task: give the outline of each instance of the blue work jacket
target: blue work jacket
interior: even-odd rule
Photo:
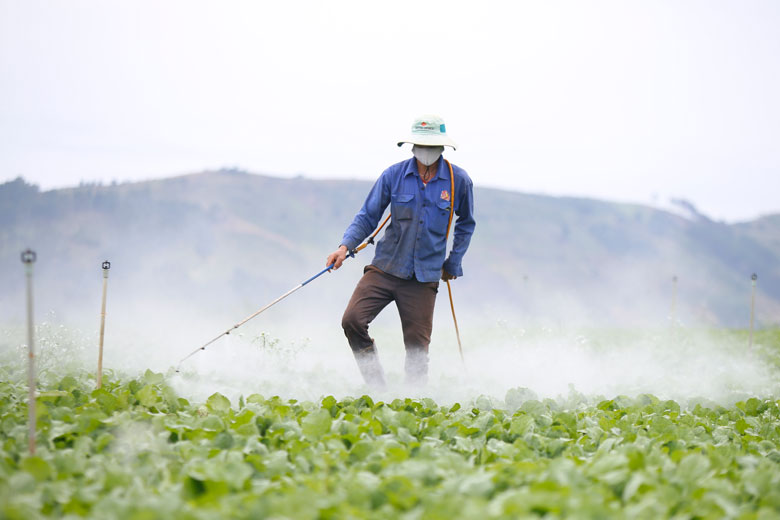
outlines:
[[[376,251],[372,264],[386,273],[405,279],[416,279],[422,282],[432,282],[440,279],[442,269],[455,276],[463,276],[461,263],[475,228],[473,200],[473,183],[465,171],[453,164],[455,198],[453,223],[450,232],[453,236],[453,243],[449,256],[445,262],[446,248],[446,236],[452,198],[451,180],[448,165],[443,159],[439,160],[437,173],[426,185],[422,181],[418,172],[416,159],[412,158],[393,165],[384,171],[371,189],[363,206],[345,232],[341,244],[351,250],[355,248],[375,230],[386,208],[390,204],[392,216],[383,236],[376,245]]]

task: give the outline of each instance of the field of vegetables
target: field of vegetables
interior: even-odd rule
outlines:
[[[467,403],[440,405],[430,399],[399,399],[381,403],[367,396],[306,402],[252,394],[233,402],[216,392],[203,403],[189,402],[175,393],[165,375],[147,371],[141,378],[109,378],[102,389],[94,390],[94,376],[81,372],[62,374],[42,385],[37,405],[39,447],[35,456],[27,454],[26,384],[0,366],[0,518],[278,518],[312,519],[387,518],[734,518],[747,519],[780,518],[780,398],[750,397],[729,407],[706,401],[681,404],[647,395],[598,399],[572,393],[566,400],[537,399],[525,388],[510,389],[499,406],[486,397]],[[776,364],[780,349],[780,332],[765,333],[773,357],[766,362]]]

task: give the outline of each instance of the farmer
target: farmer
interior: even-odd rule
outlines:
[[[465,171],[442,158],[445,145],[455,150],[456,145],[447,135],[444,122],[439,116],[427,115],[414,120],[410,135],[396,144],[400,147],[405,143],[411,144],[414,157],[391,166],[383,172],[369,193],[363,206],[343,235],[340,247],[328,256],[326,264],[338,270],[348,254],[373,232],[389,204],[392,216],[382,239],[378,241],[373,261],[364,268],[364,273],[356,287],[342,318],[342,326],[363,377],[370,386],[381,388],[385,385],[384,375],[373,339],[368,335],[368,325],[390,302],[395,301],[400,316],[406,353],[405,370],[407,383],[421,386],[427,382],[428,350],[431,336],[434,305],[440,279],[446,281],[463,275],[461,261],[468,247],[475,225],[473,214],[473,183]],[[453,211],[457,218],[452,227],[454,239],[451,251],[445,261],[448,234]]]

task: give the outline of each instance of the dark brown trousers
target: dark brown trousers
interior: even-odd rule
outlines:
[[[364,268],[364,274],[356,287],[342,318],[342,326],[365,379],[370,384],[384,385],[384,381],[373,340],[368,333],[368,326],[373,320],[390,302],[395,301],[400,316],[406,353],[405,370],[408,382],[424,384],[427,377],[428,361],[428,349],[431,337],[433,316],[435,301],[438,290],[438,282],[420,282],[415,279],[408,280],[389,275],[371,264]]]

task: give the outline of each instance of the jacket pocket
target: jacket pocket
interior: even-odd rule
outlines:
[[[443,235],[446,233],[450,215],[450,202],[445,200],[438,200],[435,205],[436,206],[433,212],[433,224],[432,229],[437,233]]]
[[[391,206],[392,218],[396,220],[400,220],[413,219],[415,207],[414,198],[414,194],[402,194],[395,194],[391,195]]]
[[[438,200],[436,204],[439,209],[445,211],[449,219],[450,206],[450,202],[445,200]]]

